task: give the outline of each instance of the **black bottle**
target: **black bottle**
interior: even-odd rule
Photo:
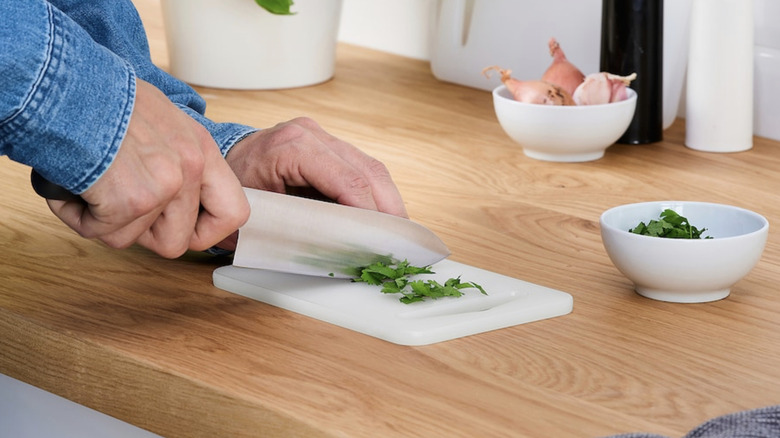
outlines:
[[[623,76],[636,73],[637,77],[629,86],[637,92],[637,103],[634,117],[626,132],[617,142],[627,144],[642,144],[656,142],[662,140],[663,109],[663,0],[602,0],[601,50],[600,55],[600,70]]]

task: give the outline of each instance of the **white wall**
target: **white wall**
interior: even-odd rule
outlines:
[[[342,11],[339,39],[341,41],[418,59],[430,60],[430,50],[432,34],[432,20],[437,0],[344,0]]]

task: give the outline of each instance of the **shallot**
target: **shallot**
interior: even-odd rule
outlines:
[[[573,93],[573,98],[577,105],[593,105],[617,102],[627,99],[627,94],[626,88],[636,77],[636,73],[626,76],[620,76],[605,72],[589,74]]]
[[[541,80],[550,83],[557,85],[564,89],[568,94],[573,94],[575,90],[585,79],[585,75],[567,59],[560,45],[554,37],[549,40],[548,46],[553,60],[551,64],[542,76]]]
[[[501,80],[510,92],[515,100],[526,103],[550,105],[574,105],[575,103],[571,95],[560,86],[540,80],[523,81],[511,77],[511,70],[501,68],[497,66],[492,66],[484,69],[483,74],[489,78],[489,72],[493,70],[498,71],[501,75]]]

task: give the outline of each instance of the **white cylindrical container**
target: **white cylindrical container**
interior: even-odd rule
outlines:
[[[694,0],[691,13],[691,18],[686,95],[686,146],[692,149],[710,152],[736,152],[751,149],[753,144],[753,116],[754,18],[753,0]]]
[[[218,88],[241,89],[277,89],[312,85],[329,80],[334,73],[338,31],[342,0],[296,0],[293,7],[294,15],[273,15],[256,4],[254,0],[165,0],[161,2],[167,38],[171,74],[191,84]]]

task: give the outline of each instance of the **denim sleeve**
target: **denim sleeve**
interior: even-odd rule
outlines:
[[[56,6],[84,28],[95,41],[129,62],[135,71],[138,77],[152,84],[166,94],[171,101],[204,126],[212,135],[224,156],[237,141],[257,129],[248,126],[231,123],[216,123],[205,117],[206,105],[205,100],[187,84],[175,78],[152,63],[146,34],[141,20],[131,0],[49,0]]]
[[[1,0],[0,5],[0,99],[0,154],[35,168],[45,177],[75,193],[81,193],[100,177],[112,161],[124,137],[132,111],[135,93],[135,73],[129,63],[98,44],[78,25],[44,0]]]

